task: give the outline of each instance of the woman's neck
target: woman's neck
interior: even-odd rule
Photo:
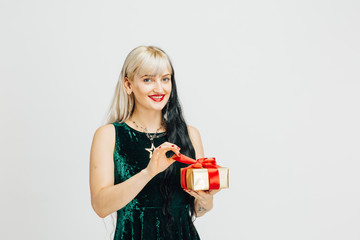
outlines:
[[[133,125],[132,121],[135,121],[137,125],[138,125],[144,128],[147,128],[148,132],[157,132],[155,131],[161,132],[165,130],[165,128],[158,129],[161,127],[162,121],[162,112],[160,111],[150,111],[142,108],[140,112],[137,108],[135,108],[133,113],[130,118],[131,125],[132,123]]]

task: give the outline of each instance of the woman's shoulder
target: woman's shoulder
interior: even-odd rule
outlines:
[[[199,158],[204,157],[204,151],[202,142],[199,130],[195,127],[190,125],[187,125],[187,127],[190,139],[194,147],[196,155],[196,158]]]
[[[115,130],[114,124],[110,123],[106,124],[105,124],[97,128],[94,135],[94,138],[105,138],[110,139],[108,138],[113,138]]]
[[[119,140],[120,139],[125,140],[123,139],[128,139],[129,134],[130,130],[128,126],[123,122],[111,122],[113,123],[108,123],[98,127],[95,132],[94,136],[94,140],[96,140],[96,142],[102,142],[111,146],[113,146],[115,142]]]
[[[196,127],[189,125],[187,125],[187,129],[190,137],[193,136],[197,137],[200,136],[200,133]]]
[[[109,131],[109,129],[114,129],[114,127],[115,123],[109,123],[102,125],[97,128],[100,129],[103,131]]]
[[[111,136],[113,136],[115,132],[119,132],[121,129],[125,129],[126,128],[126,124],[123,122],[111,122],[113,123],[108,123],[101,126],[96,130],[96,133],[103,134]]]
[[[110,124],[106,124],[97,128],[94,134],[92,144],[91,152],[98,154],[103,154],[108,152],[112,152],[114,148],[115,138],[115,132],[114,127]]]

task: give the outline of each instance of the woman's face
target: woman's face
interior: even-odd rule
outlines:
[[[166,70],[155,76],[145,72],[140,74],[135,74],[133,81],[125,80],[125,86],[133,92],[135,99],[135,106],[140,106],[149,110],[161,110],[164,108],[170,97],[172,87],[171,80],[171,75],[168,67]]]

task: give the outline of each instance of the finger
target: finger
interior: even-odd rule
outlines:
[[[218,189],[216,190],[211,190],[208,192],[212,195],[214,195],[220,191],[222,189]]]
[[[172,164],[177,161],[175,160],[171,157],[172,158],[167,158],[167,161],[170,166]]]
[[[198,199],[199,197],[200,196],[193,191],[185,189],[182,189],[190,195]]]
[[[167,149],[171,149],[180,150],[181,148],[175,144],[167,142],[165,142],[161,144],[158,148]]]
[[[178,149],[182,149],[176,145],[176,144],[168,142],[165,142],[160,145],[162,146],[169,146],[174,147]]]
[[[199,200],[202,201],[206,200],[207,197],[205,193],[200,193],[204,191],[198,191],[188,190],[189,192]]]
[[[183,189],[185,192],[194,197],[196,197],[193,193],[186,189]]]
[[[197,191],[197,194],[204,198],[206,198],[210,195],[210,191]]]
[[[181,148],[174,144],[172,144],[168,142],[164,142],[164,143],[160,145],[157,149],[163,151],[165,151],[166,152],[171,150],[172,151],[176,154],[180,154],[180,150]]]

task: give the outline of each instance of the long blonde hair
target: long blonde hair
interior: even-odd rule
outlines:
[[[124,81],[126,76],[131,82],[136,74],[142,74],[143,72],[150,73],[153,75],[157,75],[167,68],[172,72],[172,67],[169,58],[165,52],[159,48],[154,46],[139,46],[134,49],[127,55],[120,74],[110,106],[105,117],[106,118],[104,122],[107,124],[115,122],[125,122],[131,115],[135,106],[134,95],[132,94],[128,95],[125,90]],[[106,238],[113,239],[115,233],[117,218],[117,213],[116,211],[103,219],[107,234]]]
[[[163,71],[167,68],[171,71],[172,67],[169,58],[165,52],[159,48],[154,46],[139,46],[134,49],[130,52],[126,58],[124,63],[117,83],[112,101],[107,113],[105,121],[107,123],[120,122],[124,122],[130,117],[135,106],[133,94],[128,95],[125,90],[124,81],[125,77],[129,78],[130,81],[132,81],[135,75],[144,72],[148,73],[151,72],[151,75],[156,75]]]
[[[177,145],[182,148],[182,153],[192,158],[195,158],[195,150],[190,139],[186,122],[183,116],[180,102],[178,98],[174,69],[170,60],[166,53],[158,47],[150,46],[139,46],[131,51],[126,58],[117,84],[112,102],[108,112],[107,123],[120,122],[126,121],[130,117],[135,106],[133,94],[129,96],[125,91],[124,82],[125,77],[128,77],[131,82],[136,74],[144,74],[157,75],[162,73],[167,67],[170,72],[171,76],[171,93],[166,107],[162,108],[162,113],[163,117],[166,121],[166,140]],[[160,186],[160,190],[164,198],[164,203],[162,207],[162,213],[164,214],[166,223],[164,236],[170,235],[171,226],[173,223],[173,217],[170,211],[170,202],[174,188],[171,184],[170,178],[175,172],[176,168],[172,165],[164,171],[164,178]],[[117,211],[109,215],[112,223],[110,227],[112,230],[109,236],[112,240],[116,229]],[[191,218],[195,219],[194,197],[187,195],[187,200],[190,206]],[[192,236],[196,236],[196,229],[192,221],[190,231]],[[109,233],[108,228],[106,233]]]

